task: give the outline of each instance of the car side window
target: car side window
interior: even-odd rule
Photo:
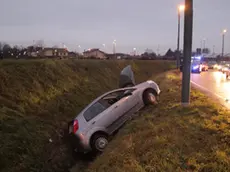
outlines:
[[[109,94],[104,97],[103,98],[104,101],[109,102],[107,103],[111,105],[113,104],[125,97],[130,95],[128,94],[131,93],[136,89],[128,89],[126,90],[122,90],[114,92]]]
[[[107,109],[107,107],[103,105],[100,101],[99,101],[95,103],[86,110],[83,115],[87,122],[94,118],[95,117],[99,114],[103,112],[103,111]]]

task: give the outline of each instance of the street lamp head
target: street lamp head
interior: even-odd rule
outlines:
[[[228,31],[225,29],[224,28],[223,33],[226,33]]]
[[[178,8],[180,12],[184,11],[185,9],[185,5],[179,5]]]

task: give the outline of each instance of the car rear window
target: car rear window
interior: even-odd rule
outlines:
[[[103,112],[103,111],[107,108],[100,103],[101,102],[97,102],[91,106],[85,111],[84,115],[83,115],[87,122],[88,121],[89,121],[95,117],[99,114]]]

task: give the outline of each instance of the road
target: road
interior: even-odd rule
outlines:
[[[230,80],[227,80],[224,74],[220,72],[211,70],[207,71],[209,72],[203,72],[200,74],[191,74],[191,82],[193,86],[198,88],[212,96],[213,96],[219,100],[223,105],[230,109]]]

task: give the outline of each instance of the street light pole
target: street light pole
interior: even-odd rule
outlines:
[[[181,102],[183,106],[188,106],[190,102],[190,82],[191,64],[192,46],[193,27],[193,0],[185,0],[185,10],[184,29],[184,40],[183,59],[183,66],[182,85],[182,93]]]
[[[113,43],[113,52],[116,60],[116,40],[114,40]]]
[[[222,39],[222,59],[224,56],[224,52],[225,44],[224,46],[225,42],[225,33],[228,31],[226,30],[227,29],[223,30]]]
[[[180,24],[181,18],[180,20],[181,16],[180,18],[181,15],[180,15],[183,10],[184,12],[185,6],[184,5],[180,5],[178,8],[178,29],[177,44],[177,54],[176,52],[177,60],[177,69],[179,69],[180,63],[180,51],[179,53],[180,49]]]

